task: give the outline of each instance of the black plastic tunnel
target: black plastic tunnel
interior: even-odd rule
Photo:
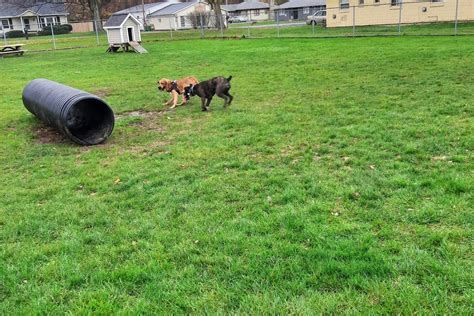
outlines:
[[[26,108],[45,123],[54,127],[69,138],[75,142],[82,145],[94,145],[104,142],[112,133],[114,126],[114,114],[108,104],[95,95],[76,89],[45,79],[35,79],[26,86],[23,91],[23,102]]]

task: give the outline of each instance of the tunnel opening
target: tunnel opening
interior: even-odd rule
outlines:
[[[91,98],[84,98],[73,104],[68,111],[66,119],[66,127],[70,134],[82,143],[91,145],[98,144],[106,140],[113,130],[114,124],[114,116],[113,112],[108,105],[99,99]]]

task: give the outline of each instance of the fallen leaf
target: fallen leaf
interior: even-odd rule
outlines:
[[[120,178],[118,178],[114,181],[114,185],[115,183],[116,185],[120,183],[121,182]]]

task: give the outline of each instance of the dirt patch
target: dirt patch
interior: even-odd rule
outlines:
[[[138,110],[139,111],[134,111],[121,113],[116,115],[116,120],[120,120],[126,118],[140,118],[142,119],[130,122],[130,125],[137,126],[142,128],[146,130],[151,130],[163,132],[165,130],[157,120],[165,115],[167,111],[158,111],[150,112]]]
[[[52,127],[45,124],[41,122],[39,122],[32,127],[32,133],[37,143],[42,144],[61,144],[72,143],[67,137],[62,134]]]
[[[103,88],[93,91],[92,93],[100,98],[104,98],[110,95],[111,93],[111,89],[109,88]]]
[[[118,120],[125,118],[133,117],[150,118],[148,117],[162,116],[164,112],[163,111],[155,112],[150,112],[139,110],[135,111],[133,111],[120,113],[115,115],[115,119]]]

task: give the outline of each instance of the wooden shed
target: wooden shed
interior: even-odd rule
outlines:
[[[134,17],[129,13],[127,14],[122,14],[112,15],[104,25],[104,29],[106,30],[109,44],[108,52],[116,52],[121,48],[125,51],[132,49],[139,53],[146,53],[147,51],[140,45],[141,41],[141,22]]]

